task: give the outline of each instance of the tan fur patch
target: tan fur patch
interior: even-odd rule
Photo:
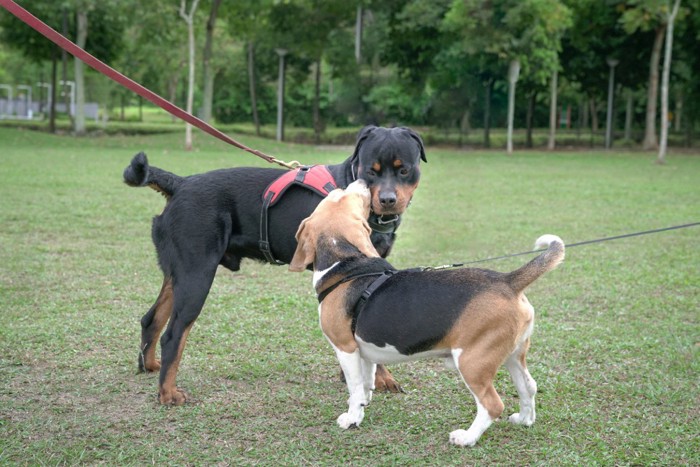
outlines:
[[[334,292],[324,299],[320,306],[320,324],[323,332],[333,344],[336,347],[342,351],[348,353],[354,352],[358,347],[352,332],[352,319],[345,311],[348,306],[345,299],[345,292],[350,284],[341,284]]]
[[[491,418],[497,418],[503,412],[503,403],[493,387],[493,381],[499,368],[516,348],[533,318],[530,308],[518,297],[510,297],[502,291],[491,290],[478,296],[468,303],[463,313],[448,334],[436,347],[462,350],[459,360],[459,368],[467,384],[488,411]],[[520,358],[524,362],[526,346]]]
[[[156,371],[160,369],[160,364],[155,355],[157,343],[163,328],[171,316],[173,304],[172,278],[165,278],[159,295],[155,305],[156,309],[151,326],[154,328],[151,334],[152,340],[143,355],[143,362],[145,371]],[[142,342],[142,348],[146,345]]]
[[[173,361],[169,367],[160,390],[160,402],[164,404],[181,405],[185,403],[187,397],[184,393],[176,387],[176,377],[181,359],[186,343],[187,338],[193,324],[193,323],[184,329],[177,351],[177,353]]]

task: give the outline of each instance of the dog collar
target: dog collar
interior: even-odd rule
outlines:
[[[394,233],[398,227],[398,223],[400,219],[400,215],[378,215],[372,212],[369,217],[368,222],[373,232],[384,234]]]

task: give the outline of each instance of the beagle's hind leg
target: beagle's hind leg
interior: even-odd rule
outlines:
[[[468,430],[459,429],[450,433],[450,442],[460,446],[474,446],[481,436],[502,413],[504,409],[504,405],[493,384],[494,379],[500,363],[493,360],[479,358],[477,353],[471,353],[458,348],[452,351],[455,364],[467,387],[473,396],[477,406],[477,414]]]
[[[511,415],[508,420],[512,423],[530,426],[534,423],[536,418],[535,403],[535,397],[537,390],[537,385],[528,370],[526,364],[526,355],[529,345],[529,338],[506,360],[505,365],[518,392],[520,401],[520,411]]]

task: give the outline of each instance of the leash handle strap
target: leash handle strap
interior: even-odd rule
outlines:
[[[252,149],[242,144],[198,118],[173,104],[99,60],[72,42],[23,8],[12,0],[0,0],[0,6],[57,45],[99,72],[177,117],[207,133],[227,143],[261,158],[270,163],[277,163],[291,169],[291,165],[285,163],[258,150]]]

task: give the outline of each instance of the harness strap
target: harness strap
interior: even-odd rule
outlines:
[[[373,272],[354,275],[350,275],[337,282],[319,293],[317,298],[320,303],[332,292],[338,287],[343,284],[352,280],[358,279],[364,277],[379,276],[383,275],[387,271],[376,271],[378,272]]]
[[[274,258],[271,251],[268,234],[269,231],[268,226],[268,209],[274,194],[273,192],[268,192],[263,201],[260,224],[260,234],[259,247],[267,262],[274,265],[283,265],[284,263]]]
[[[280,199],[282,194],[292,185],[298,185],[308,189],[324,197],[337,187],[335,180],[326,166],[318,165],[314,166],[303,166],[291,171],[285,173],[273,181],[264,191],[260,222],[260,234],[259,247],[265,258],[270,264],[277,265],[283,265],[285,263],[276,259],[272,253],[269,241],[269,219],[268,210]]]
[[[366,303],[373,293],[378,289],[390,278],[398,271],[394,270],[386,270],[366,288],[363,292],[355,305],[354,310],[353,316],[354,316],[352,328],[354,333],[355,323],[357,317],[364,307]]]

